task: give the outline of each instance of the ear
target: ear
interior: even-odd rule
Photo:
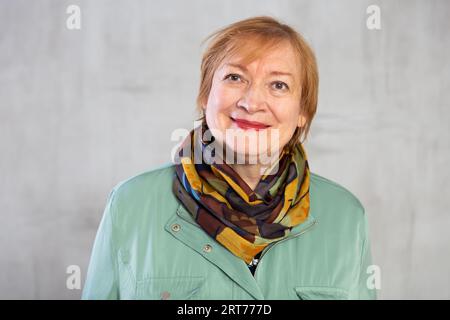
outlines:
[[[306,125],[306,121],[307,121],[306,117],[301,114],[300,113],[298,120],[298,127],[304,127]]]

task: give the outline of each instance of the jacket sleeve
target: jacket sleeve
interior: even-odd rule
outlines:
[[[91,255],[86,278],[82,295],[82,299],[97,299],[101,300],[112,299],[119,299],[118,280],[117,253],[114,243],[114,226],[113,222],[114,204],[115,189],[113,189],[110,194],[96,235]]]
[[[359,273],[359,279],[357,285],[357,293],[356,295],[357,299],[366,300],[373,300],[377,299],[377,290],[375,287],[376,282],[374,277],[381,276],[378,274],[374,274],[379,272],[378,267],[372,265],[372,257],[371,253],[370,244],[369,230],[368,225],[367,216],[363,208],[363,215],[362,224],[360,227],[362,243],[362,248],[361,253]]]

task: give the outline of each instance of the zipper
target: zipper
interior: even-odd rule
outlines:
[[[318,223],[317,220],[314,220],[309,226],[297,234],[293,236],[283,239],[267,247],[267,250],[262,252],[261,256],[260,256],[255,270],[254,277],[256,280],[257,273],[259,268],[258,268],[262,260],[263,256],[265,256],[268,251],[277,244],[282,242],[299,236],[305,233],[311,229],[312,227]]]

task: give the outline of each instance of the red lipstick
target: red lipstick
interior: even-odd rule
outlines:
[[[259,130],[269,127],[269,126],[263,123],[252,121],[250,121],[242,119],[237,119],[239,118],[233,119],[232,117],[232,120],[236,123],[239,128],[246,130],[252,129]]]

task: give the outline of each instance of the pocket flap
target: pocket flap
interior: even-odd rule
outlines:
[[[166,300],[182,300],[189,299],[195,296],[203,285],[205,280],[204,277],[172,277],[170,278],[149,278],[138,282],[137,285],[136,295],[137,299]]]
[[[343,289],[332,287],[316,287],[311,286],[307,287],[303,286],[298,286],[294,288],[298,297],[303,300],[348,300],[348,292]]]

